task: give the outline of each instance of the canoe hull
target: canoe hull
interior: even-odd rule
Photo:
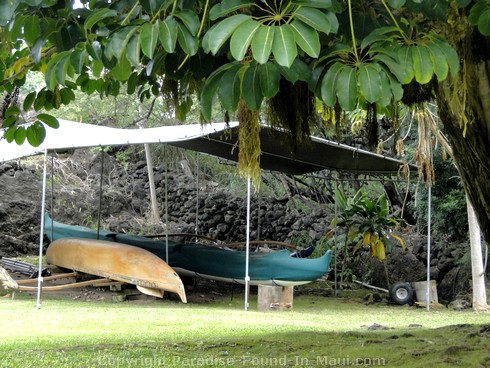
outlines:
[[[182,301],[186,304],[186,297],[183,283],[175,271],[159,257],[141,248],[130,245],[101,240],[78,238],[62,238],[52,242],[46,252],[46,262],[60,267],[90,274],[135,285],[145,294],[163,297],[163,291],[172,292],[178,294]]]
[[[229,282],[244,283],[245,277],[245,263],[246,253],[242,251],[234,251],[196,243],[180,243],[169,240],[168,245],[168,261],[167,256],[166,242],[134,235],[124,234],[117,234],[102,230],[98,233],[100,238],[124,244],[132,245],[146,250],[154,254],[163,260],[182,276],[198,276],[209,279]],[[321,257],[315,259],[290,257],[291,253],[288,249],[269,253],[249,253],[249,269],[250,285],[268,285],[291,286],[305,284],[316,280],[328,272],[332,254],[330,250]],[[46,213],[45,220],[45,232],[50,239],[54,240],[66,237],[79,237],[96,239],[97,235],[96,231],[78,225],[68,225],[54,221]]]

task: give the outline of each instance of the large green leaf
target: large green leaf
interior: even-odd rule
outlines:
[[[278,64],[276,65],[281,75],[294,85],[298,80],[309,82],[311,75],[311,71],[306,63],[300,59],[296,58],[293,63],[289,68],[282,66]]]
[[[101,61],[102,57],[102,49],[101,45],[99,41],[95,41],[92,43],[87,43],[86,45],[86,49],[88,53],[92,59],[97,61]]]
[[[15,142],[19,145],[23,144],[26,138],[26,129],[22,126],[20,126],[16,128],[14,136]]]
[[[336,89],[337,91],[337,86],[336,82],[339,74],[344,66],[341,62],[335,62],[327,71],[324,76],[321,83],[321,97],[325,104],[333,108],[337,100]]]
[[[32,48],[31,49],[31,55],[34,63],[38,64],[39,63],[40,63],[42,55],[42,51],[44,43],[44,41],[43,37],[39,37],[35,42]]]
[[[373,61],[376,61],[383,65],[385,65],[388,69],[399,81],[403,81],[407,79],[407,69],[402,67],[402,65],[397,61],[393,59],[389,54],[378,53],[373,56]]]
[[[175,19],[171,16],[162,21],[159,25],[159,36],[160,42],[165,50],[170,53],[174,53],[177,41],[177,23]]]
[[[3,138],[9,143],[13,142],[15,134],[17,127],[16,125],[12,125],[14,126],[10,126],[4,133]]]
[[[237,63],[227,70],[222,77],[218,91],[218,96],[219,96],[223,106],[227,111],[236,111],[240,99],[241,91],[241,79],[242,69],[243,65]]]
[[[354,110],[357,104],[358,92],[356,70],[352,67],[347,65],[343,65],[339,71],[335,82],[336,86],[336,93],[339,103],[343,110],[348,111]]]
[[[199,46],[197,38],[191,34],[189,30],[185,26],[178,24],[178,28],[177,37],[179,44],[183,50],[186,54],[191,56],[196,54],[198,50]]]
[[[41,121],[50,127],[56,129],[59,127],[59,122],[57,118],[51,115],[42,113],[37,115],[37,119]]]
[[[223,76],[226,71],[236,64],[226,64],[217,69],[206,79],[201,91],[200,96],[201,112],[205,120],[207,121],[211,120],[213,103],[219,87]]]
[[[253,62],[247,66],[242,78],[241,93],[243,99],[247,107],[252,110],[259,110],[263,99],[263,94],[260,87],[259,66],[260,64]]]
[[[468,19],[473,26],[477,26],[480,33],[485,36],[490,36],[490,1],[484,1],[482,0],[477,2],[472,8]]]
[[[388,70],[382,67],[381,67],[383,70],[389,81],[389,88],[393,97],[394,101],[400,101],[403,96],[404,91],[402,86],[398,79]],[[385,93],[384,89],[383,91],[383,95]]]
[[[264,63],[266,64],[261,64],[258,69],[259,74],[260,86],[263,94],[265,98],[272,98],[277,94],[279,90],[279,86],[281,75],[275,64],[271,62]]]
[[[432,60],[431,55],[428,48],[422,44],[411,46],[413,65],[413,67],[416,81],[421,84],[425,84],[429,82],[432,78],[434,73]]]
[[[45,128],[44,128],[43,124],[38,121],[35,122],[35,123],[29,126],[26,130],[26,136],[29,144],[34,147],[38,147],[44,141],[46,134]]]
[[[139,31],[139,27],[135,26],[127,26],[120,29],[111,34],[107,43],[104,53],[108,60],[112,59],[112,57],[116,57],[117,60],[120,60],[122,55],[125,53],[127,44],[135,32]]]
[[[446,79],[449,72],[449,66],[445,54],[439,45],[438,45],[433,42],[428,42],[427,46],[430,53],[431,59],[433,66],[433,70],[437,77],[438,81],[443,81]]]
[[[230,44],[230,48],[231,54],[236,60],[242,60],[246,54],[249,47],[256,31],[258,30],[261,25],[260,23],[253,19],[249,19],[240,25],[233,34],[231,38]]]
[[[215,55],[223,45],[231,36],[238,26],[240,26],[242,23],[251,18],[250,16],[243,14],[237,14],[232,16],[221,21],[215,25],[206,33],[207,39],[207,45],[209,49]],[[203,39],[203,47],[205,46],[205,42]]]
[[[200,26],[200,22],[198,16],[194,11],[190,10],[184,10],[177,12],[173,13],[174,17],[178,17],[187,28],[191,34],[192,36],[196,36]]]
[[[23,104],[23,110],[25,111],[29,111],[36,97],[36,92],[34,91],[32,92],[30,92],[25,98]]]
[[[306,7],[301,7],[294,12],[294,17],[302,21],[311,27],[317,30],[326,34],[331,33],[332,29],[331,18],[321,11],[317,9]]]
[[[388,41],[389,37],[388,34],[398,32],[398,29],[395,27],[380,27],[375,29],[362,40],[361,45],[360,45],[362,49],[364,49],[374,43],[379,42],[384,42]]]
[[[405,71],[405,78],[399,80],[403,84],[407,84],[411,82],[415,75],[414,70],[412,56],[411,48],[405,46],[398,49],[398,57],[401,68]]]
[[[85,60],[87,55],[87,53],[85,49],[76,48],[71,54],[70,57],[70,62],[74,69],[77,74],[81,73],[85,64]]]
[[[274,37],[274,31],[275,27],[260,25],[259,29],[255,33],[252,42],[251,47],[253,56],[256,61],[262,64],[266,63],[269,59],[272,50],[272,46]]]
[[[117,80],[122,81],[127,81],[129,78],[132,72],[132,68],[130,63],[126,57],[125,55],[122,55],[115,67],[111,69],[111,73],[113,77]]]
[[[294,32],[289,24],[285,24],[283,25],[275,27],[274,36],[272,47],[272,52],[276,61],[278,64],[286,67],[290,67],[297,55],[297,48],[295,40]]]
[[[482,35],[486,36],[490,36],[490,4],[486,4],[488,5],[486,10],[480,15],[478,22],[478,29]]]
[[[431,35],[431,40],[433,44],[437,45],[446,56],[446,60],[450,70],[452,76],[455,77],[459,70],[460,65],[460,61],[459,56],[452,46],[451,47],[447,41],[441,38],[436,35]]]
[[[84,23],[84,28],[87,30],[91,30],[92,27],[97,23],[103,19],[110,17],[114,17],[118,14],[116,10],[111,9],[107,8],[102,8],[100,9],[95,11],[91,13],[90,14],[87,18]]]
[[[75,100],[75,95],[72,89],[70,88],[65,87],[65,88],[60,89],[59,94],[60,92],[61,101],[64,105],[68,105],[70,102]]]
[[[298,20],[294,20],[291,24],[291,28],[293,29],[295,36],[295,40],[299,47],[306,53],[313,58],[317,58],[320,52],[320,42],[318,34],[315,30],[308,26],[304,23]]]
[[[38,39],[41,34],[41,30],[39,17],[35,15],[33,15],[24,18],[23,26],[24,34],[25,39],[29,45],[32,45]]]
[[[381,86],[380,70],[374,65],[369,63],[364,63],[359,66],[359,76],[358,76],[360,91],[366,100],[371,103],[377,102],[380,98],[382,93]]]
[[[51,59],[48,64],[46,70],[45,79],[47,87],[53,91],[57,84],[64,85],[67,71],[70,63],[70,51],[63,51],[58,54]]]
[[[150,59],[152,59],[157,44],[159,33],[159,26],[158,22],[152,23],[147,22],[141,27],[140,36],[140,43],[141,49],[146,56]]]
[[[213,6],[209,12],[209,16],[211,20],[215,20],[232,12],[240,9],[249,7],[255,5],[255,1],[245,0],[225,0]]]
[[[135,33],[130,40],[127,45],[126,50],[126,56],[128,60],[133,66],[138,67],[140,63],[140,52],[141,48],[140,41],[140,35]]]
[[[381,86],[381,93],[380,97],[377,102],[378,105],[384,107],[388,106],[391,102],[393,94],[391,87],[390,80],[386,72],[381,68],[380,67],[379,76],[380,74]]]

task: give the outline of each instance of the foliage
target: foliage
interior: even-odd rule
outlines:
[[[45,86],[26,95],[20,107],[12,98],[5,102],[1,118],[7,140],[21,143],[26,139],[33,145],[38,145],[45,138],[44,125],[56,126],[57,122],[46,113],[74,101],[77,89],[88,95],[117,96],[125,91],[142,102],[164,94],[173,102],[176,117],[184,120],[193,104],[192,94],[198,92],[202,116],[206,121],[213,118],[213,100],[218,98],[224,110],[234,113],[241,103],[248,110],[255,111],[286,89],[294,91],[303,85],[326,105],[339,110],[372,109],[390,115],[394,106],[401,101],[409,104],[433,97],[434,81],[442,82],[459,71],[459,58],[443,32],[452,12],[467,12],[469,24],[485,36],[490,33],[490,4],[488,0],[469,1],[427,0],[383,0],[360,2],[329,0],[183,0],[132,0],[108,1],[82,0],[83,7],[74,9],[72,1],[32,0],[3,1],[0,7],[0,32],[3,42],[0,51],[0,91],[12,97],[18,87],[25,83],[27,72],[32,70],[44,73]],[[257,155],[247,155],[242,166],[247,173],[257,175]],[[306,134],[308,129],[295,129],[296,121],[284,121],[294,135]],[[29,120],[24,112],[34,108],[35,117]],[[27,127],[21,126],[24,121],[33,123]]]
[[[383,194],[375,200],[370,199],[367,194],[360,190],[353,197],[347,197],[345,193],[337,189],[335,193],[336,202],[339,210],[339,219],[336,218],[337,226],[345,226],[347,230],[347,239],[352,240],[360,237],[353,251],[354,253],[363,248],[368,248],[372,257],[375,257],[382,261],[386,258],[386,253],[391,251],[392,247],[392,243],[390,238],[395,238],[404,248],[404,243],[402,239],[390,232],[399,224],[389,213],[389,204],[385,194]]]

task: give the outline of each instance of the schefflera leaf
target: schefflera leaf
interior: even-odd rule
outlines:
[[[280,26],[275,26],[274,37],[272,47],[272,52],[277,63],[282,66],[286,67],[290,67],[297,56],[297,48],[294,33],[290,25],[288,24],[284,24]]]
[[[272,46],[274,38],[274,33],[275,27],[267,26],[261,24],[255,33],[252,42],[251,46],[253,58],[259,63],[262,64],[266,63],[269,59],[270,55],[272,51]]]
[[[159,39],[161,44],[166,52],[171,53],[175,51],[177,40],[177,24],[176,19],[169,15],[164,21],[160,22],[159,27]]]
[[[249,19],[243,23],[239,26],[237,28],[231,37],[230,46],[231,55],[238,61],[243,60],[248,50],[256,32],[260,28],[261,24],[253,19]]]
[[[268,62],[264,64],[258,66],[260,86],[264,97],[267,98],[272,98],[277,94],[279,90],[279,86],[281,75],[276,65],[272,62]]]
[[[261,105],[264,96],[263,95],[260,84],[259,68],[259,64],[253,61],[243,67],[247,69],[245,70],[242,78],[241,93],[243,99],[245,103],[248,108],[255,111],[259,109]]]
[[[243,23],[252,17],[244,14],[237,14],[227,18],[226,18],[213,26],[208,30],[203,38],[202,45],[205,52],[211,52],[214,54],[216,54],[224,44],[233,34],[236,29]]]
[[[357,76],[356,69],[352,67],[344,64],[337,75],[336,84],[336,93],[339,103],[343,110],[350,111],[355,109],[357,102],[358,95],[358,91]]]
[[[368,63],[359,65],[359,74],[358,79],[359,83],[359,87],[360,92],[363,96],[368,102],[373,103],[377,102],[380,98],[382,93],[381,86],[381,81],[380,72],[376,65]]]
[[[224,73],[221,79],[220,84],[218,88],[218,94],[222,104],[224,108],[228,111],[234,111],[237,109],[240,98],[241,92],[241,76],[243,73],[242,64],[236,63]]]
[[[320,52],[320,43],[319,36],[316,30],[308,26],[304,23],[298,20],[296,20],[291,23],[291,28],[293,31],[295,36],[295,40],[297,44],[305,53],[314,58],[317,58]]]

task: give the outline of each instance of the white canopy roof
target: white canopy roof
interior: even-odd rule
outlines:
[[[197,124],[138,129],[121,129],[81,123],[60,119],[58,119],[60,125],[58,129],[54,129],[46,126],[46,137],[43,143],[38,147],[33,147],[26,142],[20,146],[14,143],[9,143],[3,138],[3,130],[0,129],[0,162],[8,161],[42,153],[47,149],[47,151],[88,147],[128,145],[151,143],[166,143],[187,140],[209,134],[218,131],[224,131],[226,123],[219,123],[204,125]],[[239,125],[237,123],[229,123],[231,127]]]
[[[99,126],[58,119],[60,123],[59,129],[46,128],[46,138],[39,147],[32,147],[27,142],[20,146],[0,138],[0,163],[49,151],[87,147],[129,145],[151,143],[163,143],[213,155],[234,161],[238,161],[238,122],[168,126],[142,129],[122,129]],[[261,145],[261,167],[268,170],[279,171],[291,174],[299,174],[323,170],[325,169],[361,173],[391,175],[398,172],[404,163],[398,160],[316,137],[311,137],[311,141],[297,146],[293,151],[288,133],[267,127],[261,127],[260,133]],[[0,130],[0,137],[3,137],[3,130]]]

